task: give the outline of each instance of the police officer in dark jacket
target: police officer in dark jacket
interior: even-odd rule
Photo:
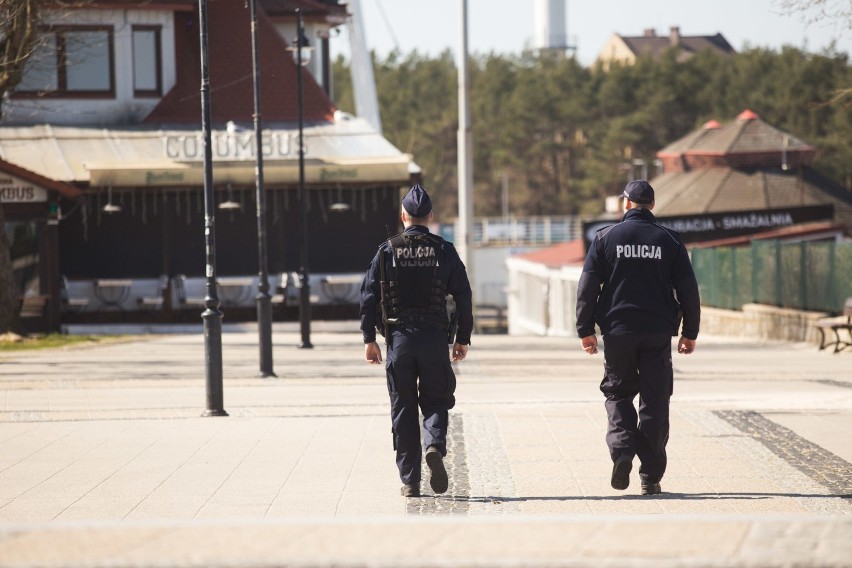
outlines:
[[[697,284],[687,251],[678,234],[659,225],[651,212],[654,206],[654,190],[646,180],[636,180],[627,184],[623,193],[625,213],[621,222],[599,230],[590,246],[579,283],[576,313],[577,329],[583,349],[591,355],[597,353],[596,323],[604,337],[605,374],[599,389],[605,394],[608,419],[607,443],[613,463],[611,486],[622,491],[628,487],[633,458],[637,454],[641,463],[639,471],[642,495],[658,494],[667,463],[666,446],[669,435],[669,403],[673,387],[671,337],[677,335],[682,313],[683,328],[677,349],[679,353],[688,354],[694,351],[699,328],[700,304]],[[632,401],[639,394],[638,416]]]
[[[374,365],[382,362],[381,350],[376,341],[377,326],[385,337],[387,348],[386,374],[391,406],[393,444],[402,485],[401,492],[404,497],[418,497],[420,493],[422,452],[418,408],[422,411],[426,450],[425,459],[430,471],[430,485],[435,493],[445,493],[448,487],[448,477],[443,462],[447,449],[448,410],[454,406],[456,381],[448,351],[448,343],[452,343],[452,361],[462,361],[466,356],[473,327],[472,294],[465,267],[452,244],[429,232],[427,226],[432,218],[432,205],[427,192],[416,184],[402,200],[401,218],[405,231],[383,243],[370,264],[361,288],[360,313],[366,360]],[[453,295],[457,317],[457,335],[454,342],[450,339],[446,300],[447,293]]]

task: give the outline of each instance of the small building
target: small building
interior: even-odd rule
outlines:
[[[60,321],[60,285],[56,276],[59,264],[58,235],[59,213],[59,202],[73,201],[81,197],[83,191],[72,185],[51,179],[0,159],[0,201],[4,210],[4,226],[9,242],[15,286],[21,297],[21,304],[28,302],[38,306],[37,310],[22,314],[21,323],[26,331],[39,332],[57,329]]]
[[[682,35],[679,27],[671,27],[668,36],[658,36],[654,28],[645,29],[642,36],[623,36],[615,32],[601,50],[596,60],[606,69],[613,63],[632,64],[640,57],[651,57],[656,58],[661,56],[670,49],[677,49],[677,61],[685,61],[692,57],[699,52],[708,50],[723,55],[727,55],[737,53],[721,33],[705,36],[690,36]]]
[[[713,120],[660,150],[656,155],[662,162],[663,174],[651,180],[656,192],[655,215],[663,217],[716,214],[724,212],[742,212],[758,215],[788,211],[787,222],[750,227],[738,227],[746,221],[731,222],[732,228],[757,229],[771,229],[800,223],[829,220],[846,229],[852,228],[852,193],[811,168],[816,149],[804,141],[765,122],[752,110],[744,110],[735,120],[723,125]],[[698,240],[724,238],[733,234],[707,231],[707,237]]]
[[[660,150],[656,155],[662,163],[663,173],[651,180],[656,196],[654,214],[659,224],[677,230],[689,248],[732,247],[758,242],[799,243],[798,252],[808,249],[803,243],[825,246],[825,252],[814,253],[821,270],[832,274],[831,281],[820,272],[808,286],[798,286],[810,273],[803,268],[805,261],[795,267],[793,282],[785,282],[785,295],[803,296],[806,289],[827,291],[822,296],[842,307],[849,286],[848,265],[837,264],[836,272],[824,262],[852,227],[852,193],[816,172],[811,166],[817,149],[800,139],[768,124],[751,110],[745,110],[733,121],[725,125],[713,120]],[[574,335],[576,293],[586,250],[598,229],[618,222],[622,215],[613,210],[606,215],[583,223],[583,240],[510,257],[506,262],[509,273],[508,324],[510,335]],[[718,286],[695,265],[703,296],[713,306],[713,297],[725,295],[732,286]],[[750,281],[739,289],[745,299],[732,308],[738,309],[743,302],[758,301],[762,296],[755,294]],[[773,267],[774,280],[780,283],[783,263]],[[744,279],[744,265],[739,268],[740,279],[734,279],[735,269],[727,273],[734,283]],[[755,273],[767,278],[769,269],[758,269]],[[781,296],[782,285],[776,285],[771,293]],[[738,256],[752,261],[751,253],[746,251]],[[759,288],[764,296],[771,287]]]
[[[508,273],[507,314],[508,334],[513,335],[542,335],[572,337],[576,335],[576,321],[575,314],[578,282],[582,272],[585,254],[582,240],[575,240],[512,256],[505,260]]]
[[[7,222],[24,223],[36,249],[56,251],[55,258],[29,254],[41,281],[25,285],[50,297],[51,310],[61,306],[62,322],[197,321],[205,288],[204,139],[201,124],[199,14],[194,0],[166,0],[136,3],[95,0],[70,6],[43,9],[44,33],[18,89],[5,101],[0,137],[0,179]],[[358,279],[389,226],[397,228],[401,190],[420,178],[417,165],[364,121],[338,111],[330,98],[329,38],[333,29],[346,21],[345,6],[330,0],[258,0],[258,38],[268,262],[276,318],[295,314],[285,300],[294,294],[292,274],[300,268],[300,238],[308,238],[312,293],[317,317],[343,310],[348,318],[357,315]],[[255,173],[254,91],[249,3],[227,0],[208,4],[208,27],[212,171],[220,296],[227,319],[252,319],[259,270]],[[303,105],[299,109],[297,91],[298,68],[290,48],[296,33],[295,7],[302,9],[311,60],[303,69]],[[299,148],[304,147],[307,234],[301,228]],[[30,182],[41,205],[19,204],[17,189]],[[304,120],[304,141],[299,141],[299,112]]]

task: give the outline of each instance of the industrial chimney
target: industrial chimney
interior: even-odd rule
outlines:
[[[535,0],[534,25],[534,48],[538,50],[568,50],[568,39],[566,33],[566,13],[565,0]]]

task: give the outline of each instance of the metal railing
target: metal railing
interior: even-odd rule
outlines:
[[[532,216],[528,217],[479,217],[474,220],[473,233],[473,243],[481,246],[496,245],[546,245],[571,241],[581,238],[582,226],[581,218],[575,216]],[[444,238],[453,242],[456,231],[456,223],[446,223],[440,225],[439,234]]]
[[[828,312],[834,314],[842,312],[846,298],[852,296],[852,242],[806,242],[784,243],[772,240],[754,242],[750,247],[720,247],[691,250],[692,262],[699,285],[702,304],[727,309],[740,309],[745,303],[756,303],[803,310]]]

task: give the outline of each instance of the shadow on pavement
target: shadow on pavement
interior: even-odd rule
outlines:
[[[658,499],[707,500],[730,499],[742,500],[747,499],[765,499],[781,497],[800,498],[841,498],[845,499],[852,498],[852,494],[846,495],[819,494],[783,493],[748,493],[744,492],[726,493],[676,493],[663,491],[663,494],[646,496],[630,494],[607,496],[536,496],[518,497],[443,495],[435,495],[434,498],[440,500],[465,502],[488,503],[540,501],[615,501],[627,499]],[[421,497],[430,497],[431,495],[425,494]]]

